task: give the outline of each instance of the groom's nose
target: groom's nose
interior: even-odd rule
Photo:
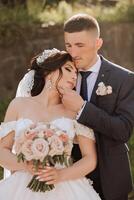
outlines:
[[[74,60],[77,56],[78,58],[78,53],[76,48],[72,47],[69,51],[69,53],[72,57]]]

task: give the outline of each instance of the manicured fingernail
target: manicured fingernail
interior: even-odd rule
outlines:
[[[41,178],[40,180],[39,178],[39,181],[43,181],[45,180]]]
[[[37,176],[36,178],[37,180],[40,179],[40,176]]]

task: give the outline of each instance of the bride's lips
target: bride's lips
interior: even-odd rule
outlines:
[[[72,87],[70,88],[74,88],[74,83],[70,81],[67,81],[67,83]]]

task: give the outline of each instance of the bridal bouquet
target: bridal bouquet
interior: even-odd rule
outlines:
[[[37,123],[32,125],[22,134],[15,140],[14,148],[17,155],[18,161],[18,162],[23,161],[31,161],[37,172],[39,167],[43,168],[46,166],[55,166],[56,164],[60,164],[64,166],[68,166],[71,165],[71,156],[70,158],[72,147],[72,143],[66,132],[61,130],[52,124],[51,123],[45,124],[41,123]],[[43,192],[51,190],[54,188],[54,185],[48,185],[44,182],[42,182],[36,179],[37,175],[34,175],[32,179],[29,183],[27,187],[31,189],[32,191],[39,192],[37,191]]]

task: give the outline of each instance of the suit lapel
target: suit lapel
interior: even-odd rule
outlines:
[[[90,102],[96,104],[97,104],[97,98],[96,91],[98,87],[98,85],[101,81],[102,82],[106,83],[108,78],[109,78],[110,72],[110,67],[108,65],[108,61],[104,58],[101,56],[100,57],[102,62],[101,65],[100,69],[96,82],[92,93]]]

